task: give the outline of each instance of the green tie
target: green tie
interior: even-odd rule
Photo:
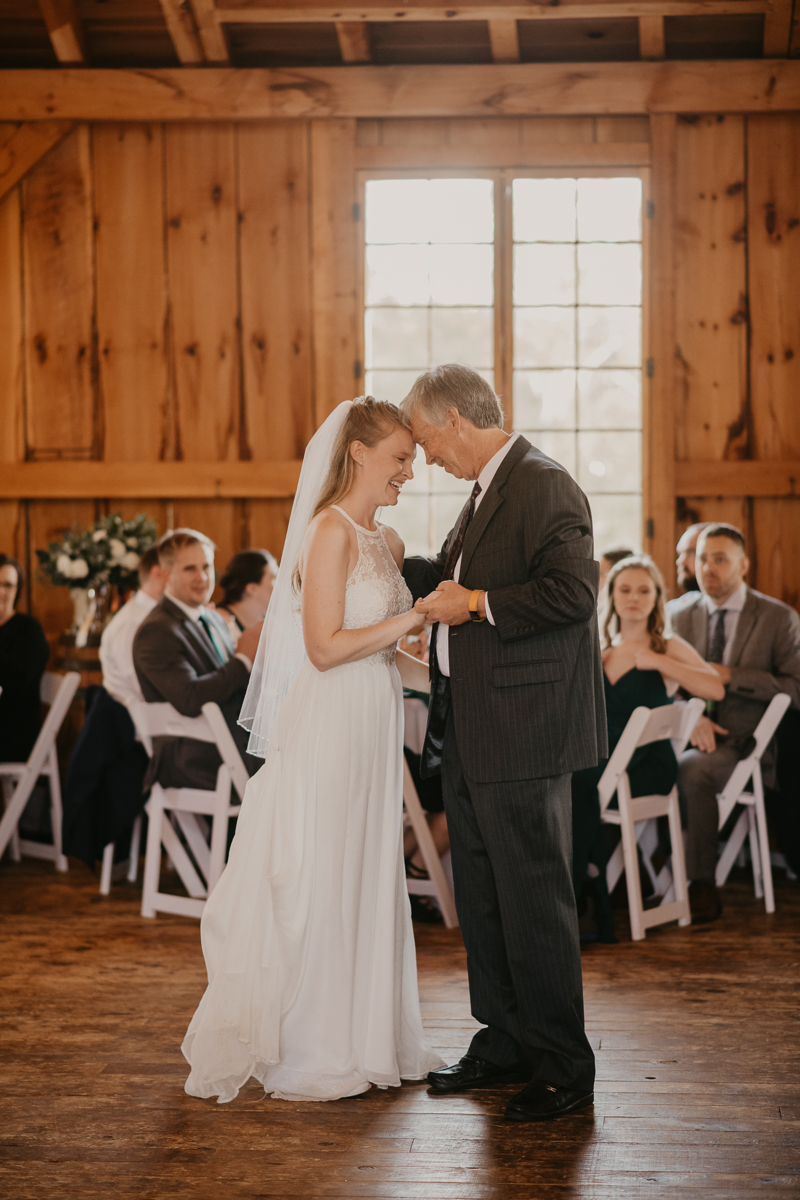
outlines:
[[[210,640],[221,665],[225,664],[227,660],[227,654],[220,638],[213,626],[213,622],[205,613],[201,612],[199,616],[199,620],[207,634]]]

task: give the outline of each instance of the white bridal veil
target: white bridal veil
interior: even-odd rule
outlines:
[[[265,757],[271,729],[278,711],[296,675],[306,658],[300,615],[299,600],[293,589],[292,578],[299,560],[303,541],[328,473],[334,447],[353,402],[348,400],[339,405],[311,439],[305,453],[277,579],[268,609],[247,691],[238,722],[250,733],[248,752],[254,756]]]

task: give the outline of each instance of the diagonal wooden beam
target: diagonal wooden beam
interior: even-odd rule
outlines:
[[[161,8],[178,60],[185,65],[199,64],[205,62],[205,56],[196,25],[189,0],[160,0]]]
[[[28,173],[33,166],[73,128],[73,122],[68,120],[1,125],[0,130],[0,200]]]
[[[59,62],[64,63],[88,63],[88,55],[83,30],[79,19],[75,0],[38,0],[39,8],[47,26],[50,39]]]
[[[640,55],[643,60],[659,60],[665,58],[665,29],[663,16],[644,16],[638,19]]]
[[[771,9],[765,15],[763,37],[763,53],[765,57],[785,57],[789,56],[792,33],[793,11],[794,5],[792,0],[772,0]]]
[[[513,19],[493,19],[488,21],[489,32],[493,61],[499,63],[519,62],[520,54],[517,21]]]
[[[219,22],[216,8],[212,0],[192,0],[192,8],[201,44],[207,62],[217,64],[226,64],[230,62],[224,32]]]
[[[368,63],[372,59],[368,24],[363,21],[336,21],[335,26],[343,63]]]

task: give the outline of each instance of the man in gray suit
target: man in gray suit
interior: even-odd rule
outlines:
[[[679,766],[679,785],[688,820],[687,867],[693,921],[714,921],[723,910],[715,882],[718,836],[718,793],[723,789],[738,760],[749,752],[753,732],[773,695],[788,692],[795,707],[800,707],[800,617],[789,605],[750,589],[744,581],[749,566],[743,534],[733,525],[717,523],[704,526],[697,544],[697,579],[701,589],[669,602],[667,608],[673,629],[714,666],[726,688],[726,696],[711,713],[700,719],[692,738],[692,747],[683,753]],[[774,776],[774,752],[767,751],[761,761],[765,784],[770,787]]]
[[[476,484],[457,523],[436,559],[407,558],[403,572],[420,609],[433,624],[429,718],[421,765],[424,777],[441,771],[453,863],[457,908],[467,951],[472,1012],[483,1026],[458,1064],[427,1076],[433,1092],[440,1094],[519,1081],[531,1081],[505,1111],[509,1118],[522,1121],[550,1119],[592,1103],[595,1059],[585,1035],[578,928],[571,878],[571,771],[596,764],[608,751],[596,611],[598,564],[594,561],[591,514],[585,497],[566,471],[520,436],[504,433],[501,403],[484,379],[469,367],[447,365],[421,375],[403,404],[427,461]]]
[[[146,703],[168,702],[184,716],[197,717],[206,702],[218,703],[251,775],[262,765],[261,760],[245,754],[248,736],[237,722],[259,640],[262,622],[246,629],[235,647],[223,619],[204,606],[214,590],[214,547],[208,538],[194,530],[177,530],[159,543],[159,565],[169,572],[163,597],[140,625],[134,641],[133,656],[135,669]],[[153,756],[144,782],[147,788],[156,780],[164,787],[214,788],[221,759],[215,745],[187,738],[156,737],[153,741]]]

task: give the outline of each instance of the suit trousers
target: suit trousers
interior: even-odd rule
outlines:
[[[694,748],[686,750],[680,757],[678,784],[687,827],[686,864],[687,875],[690,880],[715,879],[719,833],[719,812],[717,794],[722,791],[742,754],[732,742],[718,739],[717,748],[709,754]]]
[[[556,1085],[590,1091],[594,1084],[594,1055],[585,1034],[579,936],[572,878],[570,775],[506,782],[479,783],[464,775],[451,709],[445,730],[442,760],[443,791],[450,838],[457,910],[467,953],[472,1014],[484,1027],[474,1036],[468,1052],[503,1067],[524,1063],[535,1077]]]

